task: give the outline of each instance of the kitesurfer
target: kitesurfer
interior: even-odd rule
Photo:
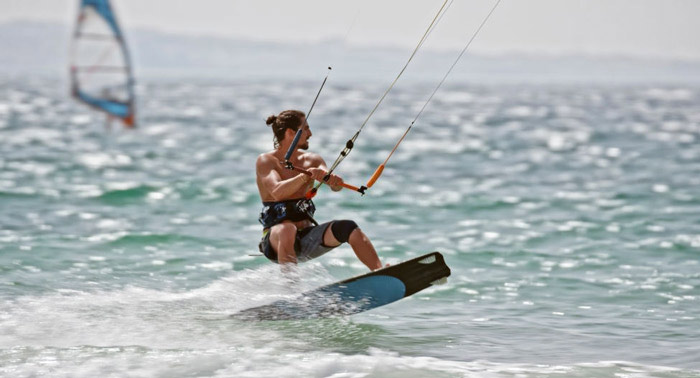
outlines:
[[[318,257],[346,242],[351,246],[359,260],[371,270],[381,269],[382,264],[371,242],[353,220],[335,220],[320,224],[313,219],[315,208],[311,199],[305,198],[305,194],[312,186],[314,181],[324,181],[334,192],[342,189],[343,180],[335,174],[328,175],[326,163],[318,154],[308,151],[309,145],[308,141],[312,134],[303,112],[296,110],[286,110],[277,115],[267,117],[266,124],[272,127],[274,135],[274,150],[261,154],[256,160],[256,181],[263,204],[263,208],[259,220],[263,226],[263,237],[259,245],[260,251],[269,259],[282,265],[293,264]],[[284,158],[298,129],[302,127],[302,134],[288,162],[306,171],[308,175],[285,167]]]

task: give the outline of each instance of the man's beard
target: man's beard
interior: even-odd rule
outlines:
[[[309,145],[308,141],[305,141],[304,144],[300,144],[298,147],[298,149],[303,150],[308,150],[309,146]]]

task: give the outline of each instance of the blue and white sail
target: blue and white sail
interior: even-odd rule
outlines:
[[[71,79],[71,91],[73,96],[84,103],[113,117],[121,119],[126,127],[135,127],[135,109],[134,82],[129,54],[123,35],[111,6],[108,0],[81,0],[72,44],[70,73]]]

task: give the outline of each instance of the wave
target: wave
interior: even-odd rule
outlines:
[[[659,378],[672,378],[697,377],[700,371],[688,370],[623,361],[607,361],[567,364],[552,364],[542,363],[522,364],[481,360],[464,362],[423,356],[403,356],[393,352],[374,348],[359,354],[346,354],[331,352],[313,352],[295,349],[296,345],[286,345],[288,350],[277,349],[285,344],[272,341],[268,346],[260,349],[246,345],[231,345],[227,347],[202,349],[198,348],[171,348],[155,349],[132,345],[103,347],[83,346],[72,348],[31,348],[21,347],[0,351],[0,373],[11,373],[13,377],[24,377],[48,375],[55,377],[92,377],[96,376],[155,377],[216,377],[214,378],[307,377],[420,378],[424,377],[497,378],[559,377],[576,378],[600,377]]]

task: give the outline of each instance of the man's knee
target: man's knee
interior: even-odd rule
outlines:
[[[358,229],[358,225],[354,221],[350,220],[339,220],[333,222],[331,226],[331,231],[336,240],[342,243],[346,243],[349,239],[351,234],[354,230]]]
[[[271,238],[279,240],[292,240],[296,237],[297,227],[292,223],[284,222],[286,223],[281,223],[272,227],[271,232]]]

